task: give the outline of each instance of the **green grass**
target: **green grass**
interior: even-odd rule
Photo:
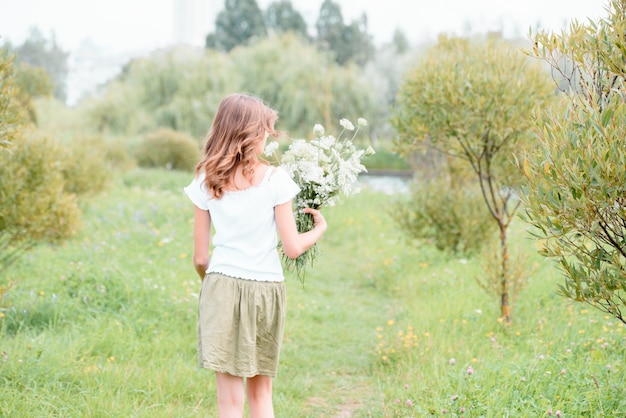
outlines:
[[[521,224],[514,225],[512,250],[528,252],[534,269],[529,286],[515,303],[511,326],[498,322],[499,302],[481,290],[474,279],[481,274],[479,259],[460,260],[437,252],[430,246],[407,243],[387,213],[390,196],[366,191],[324,211],[330,227],[320,244],[322,255],[302,286],[294,276],[288,276],[288,315],[279,373],[273,385],[276,417],[412,417],[435,416],[494,417],[539,417],[558,410],[566,417],[626,416],[626,399],[624,395],[626,331],[619,322],[599,312],[555,295],[560,275],[552,263],[538,257]],[[118,176],[109,190],[83,203],[85,227],[76,238],[60,246],[41,246],[24,257],[0,280],[16,284],[0,303],[0,417],[183,417],[216,416],[214,379],[211,373],[197,368],[195,322],[199,281],[191,265],[193,209],[181,190],[191,174],[156,170],[134,170]]]

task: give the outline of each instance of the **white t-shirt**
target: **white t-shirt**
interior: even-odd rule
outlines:
[[[226,191],[220,199],[213,198],[208,191],[204,182],[205,174],[201,173],[184,189],[188,197],[198,208],[209,211],[214,232],[212,239],[213,250],[207,273],[214,272],[238,278],[262,281],[284,281],[282,268],[277,248],[277,239],[274,207],[292,199],[300,190],[297,185],[282,168],[268,167],[261,183],[243,190],[233,191]]]

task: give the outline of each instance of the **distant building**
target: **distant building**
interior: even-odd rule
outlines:
[[[173,37],[174,43],[181,44],[186,44],[194,46],[204,46],[206,35],[213,30],[216,10],[214,11],[216,0],[172,0],[173,8]]]

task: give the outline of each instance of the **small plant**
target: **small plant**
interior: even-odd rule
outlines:
[[[157,167],[175,170],[192,171],[200,157],[200,148],[198,142],[193,138],[187,134],[167,128],[162,128],[147,135],[144,140],[140,143],[135,151],[135,155],[139,166],[144,167]]]
[[[408,200],[402,200],[395,203],[389,211],[391,215],[408,237],[418,240],[425,240],[433,243],[438,250],[449,252],[453,254],[470,255],[477,253],[487,241],[492,238],[495,233],[495,225],[489,217],[488,208],[484,205],[482,195],[468,186],[458,187],[451,187],[445,179],[437,179],[414,185]]]

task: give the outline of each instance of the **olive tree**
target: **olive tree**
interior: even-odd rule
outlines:
[[[534,35],[534,46],[529,54],[549,64],[560,88],[566,93],[566,112],[552,112],[544,123],[535,125],[539,146],[522,161],[527,180],[523,197],[525,204],[524,218],[537,229],[535,237],[543,243],[542,254],[559,262],[565,281],[560,287],[560,294],[575,301],[584,302],[626,323],[623,310],[626,305],[626,150],[623,145],[626,132],[626,0],[614,0],[609,3],[607,17],[587,24],[571,23],[568,30],[559,34],[540,32]]]
[[[453,38],[443,37],[407,75],[399,91],[397,104],[393,112],[393,123],[399,133],[395,148],[405,154],[420,149],[431,147],[452,157],[460,158],[469,168],[480,190],[491,217],[498,227],[499,241],[496,264],[479,282],[499,296],[502,318],[508,322],[512,319],[510,301],[515,295],[511,292],[522,287],[525,276],[513,273],[508,246],[507,233],[519,205],[516,191],[522,176],[512,161],[514,154],[532,144],[532,114],[535,109],[553,98],[554,90],[547,74],[534,62],[499,38],[489,37],[481,39]]]

